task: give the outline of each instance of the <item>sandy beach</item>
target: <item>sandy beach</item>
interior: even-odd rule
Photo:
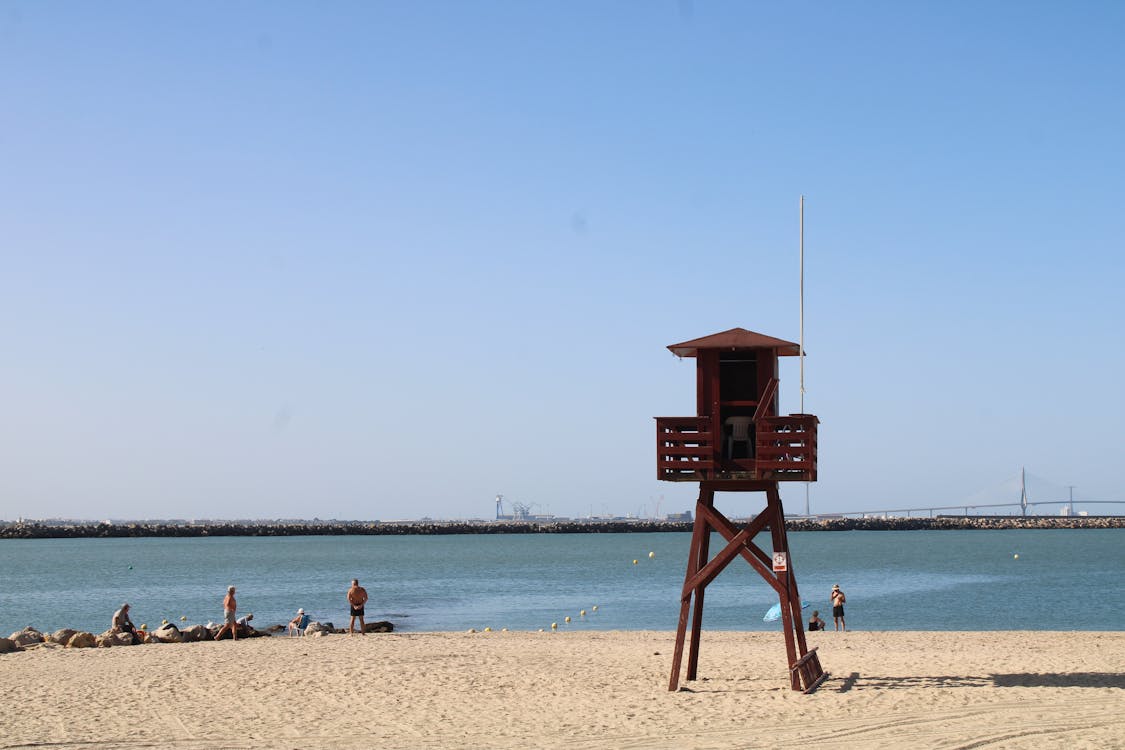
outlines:
[[[699,680],[674,693],[666,690],[674,635],[662,632],[492,633],[383,634],[250,640],[95,649],[44,648],[0,656],[0,685],[6,710],[0,713],[0,747],[336,748],[341,747],[417,748],[522,747],[613,748],[1125,748],[1125,633],[994,632],[861,632],[808,634],[831,678],[812,696],[788,690],[780,634],[704,632]]]

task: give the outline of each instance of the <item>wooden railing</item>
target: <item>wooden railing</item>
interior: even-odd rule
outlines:
[[[657,417],[657,459],[658,479],[673,481],[700,481],[711,478],[714,473],[714,455],[715,445],[710,429],[710,419],[705,417]]]
[[[798,414],[796,415],[765,417],[756,423],[755,462],[759,478],[778,481],[816,481],[817,467],[817,429],[818,419],[815,415]]]
[[[657,471],[659,481],[707,481],[718,480],[817,481],[817,416],[799,413],[797,415],[760,417],[754,424],[754,455],[750,458],[722,458],[722,435],[713,435],[710,430],[711,420],[707,417],[657,417]]]

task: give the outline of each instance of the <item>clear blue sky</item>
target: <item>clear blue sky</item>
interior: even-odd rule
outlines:
[[[655,417],[694,413],[694,362],[673,358],[665,345],[738,326],[794,341],[798,337],[798,196],[806,194],[806,410],[820,416],[820,481],[810,490],[814,512],[1001,500],[1021,466],[1084,499],[1125,500],[1119,464],[1125,409],[1125,211],[1125,6],[1120,3],[752,3],[732,2],[56,3],[0,1],[0,517],[366,518],[489,517],[496,493],[559,515],[650,513],[690,509],[696,487],[655,481]],[[782,410],[799,410],[796,358],[782,369]],[[784,488],[789,510],[803,509],[803,485]],[[760,501],[733,495],[723,503],[735,515]]]

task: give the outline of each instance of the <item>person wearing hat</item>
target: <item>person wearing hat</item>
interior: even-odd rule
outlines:
[[[244,636],[248,636],[252,630],[252,626],[250,624],[254,617],[253,613],[248,613],[248,614],[236,620],[236,624]]]
[[[833,614],[836,632],[842,630],[846,631],[846,626],[844,616],[844,604],[846,600],[845,594],[840,588],[839,584],[835,584],[832,589],[831,596],[831,601],[833,609]]]
[[[303,635],[309,623],[309,617],[305,612],[303,608],[299,608],[295,617],[288,623],[288,631],[290,636],[299,635]]]

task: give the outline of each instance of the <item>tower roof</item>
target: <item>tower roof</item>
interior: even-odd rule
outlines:
[[[736,327],[726,331],[668,346],[672,353],[680,357],[695,357],[700,350],[721,349],[729,350],[750,349],[775,349],[777,356],[796,356],[800,354],[799,344]]]

